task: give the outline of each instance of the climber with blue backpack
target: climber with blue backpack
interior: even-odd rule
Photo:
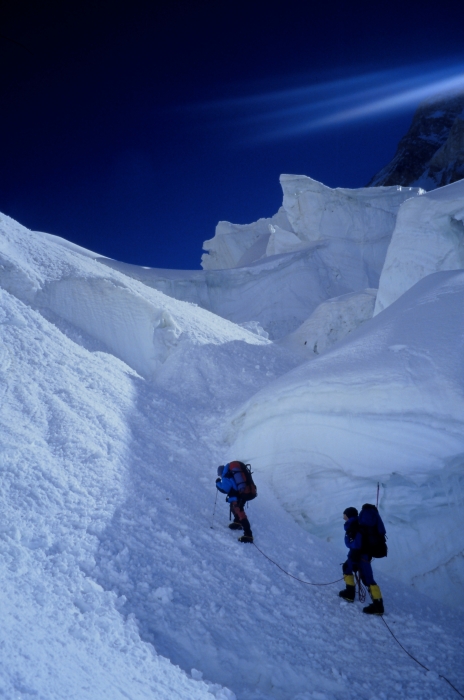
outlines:
[[[226,500],[230,506],[230,512],[234,519],[229,525],[229,528],[235,530],[243,530],[243,535],[237,539],[243,543],[253,543],[253,537],[250,524],[244,509],[245,504],[257,496],[257,488],[253,481],[250,465],[245,464],[239,461],[233,461],[217,468],[217,472],[216,487],[220,492],[227,494]]]
[[[362,581],[368,588],[372,600],[371,604],[363,608],[363,613],[383,615],[384,611],[382,595],[379,587],[374,579],[371,564],[372,558],[382,558],[387,555],[386,532],[383,522],[376,507],[371,504],[364,504],[359,515],[357,509],[353,507],[346,508],[343,514],[345,534],[345,543],[349,550],[348,557],[342,567],[346,588],[339,592],[339,596],[349,602],[354,602],[356,591],[354,573],[359,572]]]

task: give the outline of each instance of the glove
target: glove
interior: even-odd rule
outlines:
[[[216,482],[216,484],[220,482],[221,480],[221,479],[219,476],[216,480],[215,484]]]

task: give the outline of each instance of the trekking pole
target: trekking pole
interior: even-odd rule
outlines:
[[[378,481],[377,486],[377,497],[376,506],[378,509],[379,499],[379,492],[380,484]]]
[[[212,519],[212,523],[210,527],[212,529],[214,529],[213,525],[214,521],[216,507],[217,501],[218,491],[216,488],[216,493],[214,506]]]

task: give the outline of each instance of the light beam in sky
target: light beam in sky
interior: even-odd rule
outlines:
[[[252,143],[263,141],[277,141],[303,135],[309,132],[347,124],[359,120],[391,116],[393,113],[416,107],[422,101],[464,94],[464,63],[438,66],[429,63],[392,70],[374,72],[288,89],[264,92],[202,104],[195,108],[195,112],[201,112],[203,118],[211,117],[235,132],[240,131],[240,140]]]

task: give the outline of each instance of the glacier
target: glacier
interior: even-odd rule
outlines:
[[[395,187],[334,190],[303,176],[282,176],[283,205],[276,216],[247,226],[222,224],[208,248],[210,258],[199,271],[157,270],[114,261],[50,234],[32,231],[0,214],[0,552],[2,612],[0,694],[7,698],[160,698],[236,700],[400,700],[447,700],[456,695],[438,674],[464,689],[462,512],[463,496],[463,376],[462,367],[464,270],[459,258],[460,190],[431,192]],[[386,619],[404,646],[432,670],[425,672],[401,650],[378,619],[371,619],[337,597],[343,553],[342,510],[374,499],[380,482],[380,507],[389,535],[389,556],[373,566],[385,599]],[[215,468],[229,458],[251,459],[260,497],[251,503],[249,515],[259,548],[239,545],[228,527],[227,505],[214,494]],[[411,259],[427,258],[429,266],[412,273],[402,250],[411,250]],[[373,316],[378,295],[385,306]],[[392,259],[396,273],[386,274]]]
[[[375,315],[386,307],[422,278],[437,271],[459,269],[464,268],[464,179],[426,194],[419,201],[409,200],[400,209],[380,279],[375,309]]]
[[[333,189],[307,176],[295,175],[280,175],[280,182],[283,193],[283,204],[275,216],[268,219],[261,219],[253,224],[239,225],[222,222],[218,224],[214,238],[205,242],[203,246],[207,253],[202,256],[203,269],[223,269],[246,265],[260,259],[318,242],[337,244],[345,247],[345,255],[349,250],[356,259],[361,255],[369,274],[374,275],[380,272],[399,208],[405,200],[419,195],[424,191],[419,188],[401,187],[396,186],[358,189],[337,188]],[[350,246],[351,241],[358,244],[356,249]],[[332,256],[338,255],[336,247]],[[345,269],[350,264],[345,260]]]
[[[282,175],[280,180],[283,191],[283,204],[275,216],[252,224],[242,225],[219,222],[214,238],[203,244],[208,253],[202,256],[203,271],[184,271],[143,268],[105,259],[101,262],[179,300],[191,302],[235,323],[258,322],[273,340],[279,340],[298,329],[321,303],[335,297],[377,287],[399,208],[407,199],[420,197],[424,191],[419,188],[389,187],[352,189],[340,188],[332,189],[306,176]]]

